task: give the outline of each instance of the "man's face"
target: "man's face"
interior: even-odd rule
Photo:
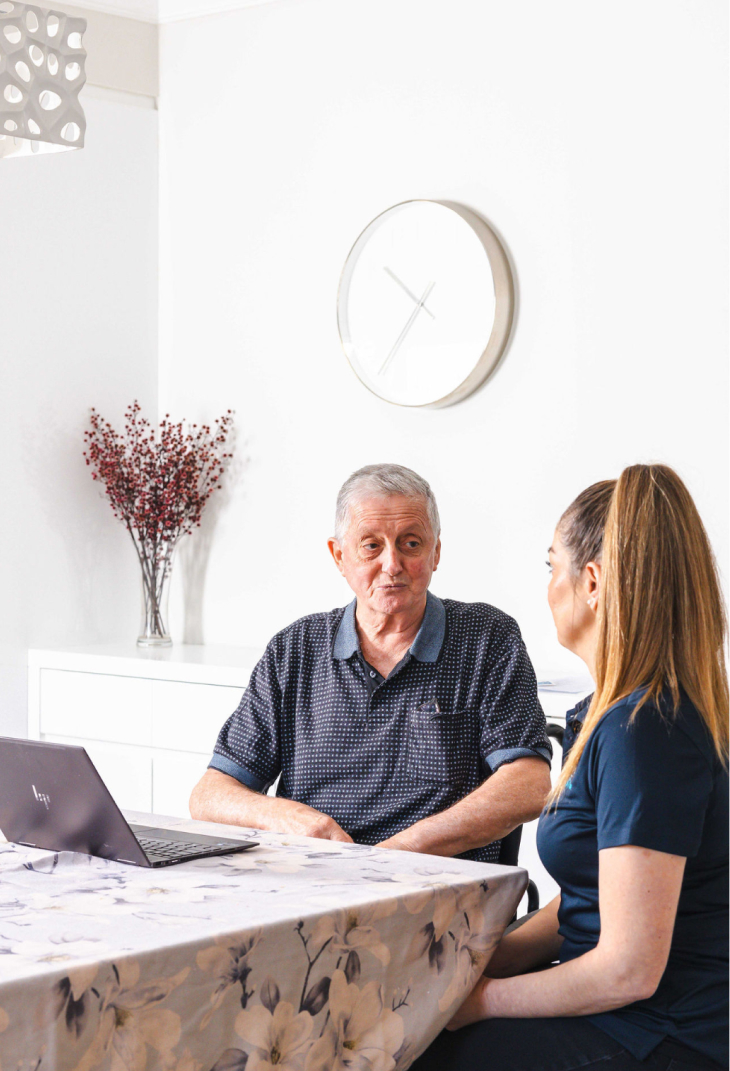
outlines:
[[[420,607],[440,557],[440,540],[434,539],[424,499],[394,495],[356,500],[350,510],[348,528],[342,543],[332,538],[328,544],[337,566],[358,598],[358,603],[374,612],[388,614],[405,613]]]

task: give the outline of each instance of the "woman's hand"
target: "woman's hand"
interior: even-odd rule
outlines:
[[[562,939],[559,934],[558,912],[561,898],[557,896],[535,914],[509,933],[504,936],[494,951],[485,969],[485,974],[491,978],[505,978],[525,973],[548,965],[558,958]]]
[[[477,982],[473,990],[446,1026],[446,1030],[453,1031],[489,1017],[488,1011],[487,990],[493,979],[482,976]]]

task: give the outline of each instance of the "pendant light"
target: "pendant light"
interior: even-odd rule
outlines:
[[[19,156],[83,148],[86,120],[77,96],[85,81],[85,51],[82,46],[82,35],[86,29],[86,20],[12,0],[0,0],[0,157]]]

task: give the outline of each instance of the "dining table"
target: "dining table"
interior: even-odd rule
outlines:
[[[338,1071],[407,1069],[447,1023],[480,976],[517,907],[528,881],[525,869],[132,812],[124,812],[129,821],[146,825],[257,840],[258,846],[234,854],[209,856],[154,870],[72,852],[56,852],[0,841],[0,1071]]]

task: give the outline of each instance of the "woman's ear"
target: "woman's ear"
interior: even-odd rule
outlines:
[[[601,583],[601,564],[594,561],[589,561],[585,567],[585,579],[586,601],[588,606],[594,613],[597,612]]]

